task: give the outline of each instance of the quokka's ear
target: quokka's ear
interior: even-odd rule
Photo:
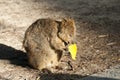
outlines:
[[[62,18],[62,22],[67,22],[67,18]]]
[[[70,20],[68,19],[73,20],[73,18],[69,16],[68,15],[67,19]]]

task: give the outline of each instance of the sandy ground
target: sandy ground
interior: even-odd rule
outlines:
[[[1,80],[40,80],[38,79],[45,80],[49,80],[47,79],[54,80],[77,80],[81,78],[82,77],[87,76],[91,74],[100,72],[111,67],[116,65],[120,63],[120,0],[73,0],[69,1],[65,0],[5,0],[0,0],[0,76]],[[65,60],[70,60],[72,67],[73,65],[73,70],[64,70],[64,68],[65,64],[61,70],[55,70],[54,73],[49,74],[45,73],[44,74],[39,72],[39,71],[32,68],[28,65],[26,54],[23,48],[22,47],[22,43],[25,30],[37,19],[42,18],[52,18],[57,20],[65,17],[69,17],[69,16],[75,19],[77,28],[77,39],[76,37],[78,47],[78,51],[77,60],[73,62],[70,58]]]

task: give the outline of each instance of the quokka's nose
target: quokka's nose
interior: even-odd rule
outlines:
[[[64,51],[68,51],[68,48],[64,48]]]

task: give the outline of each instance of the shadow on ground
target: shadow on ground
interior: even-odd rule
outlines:
[[[24,66],[28,66],[27,56],[23,51],[19,50],[17,50],[9,46],[2,44],[0,44],[0,59],[3,60],[1,59],[5,60],[9,60],[11,63],[11,64],[23,66],[24,68]]]
[[[118,79],[110,78],[104,77],[100,77],[88,76],[90,77],[86,77],[82,79],[78,79],[81,80],[120,80]]]
[[[66,74],[62,73],[64,74],[60,73],[54,74],[50,73],[52,74],[41,74],[40,76],[40,80],[120,80],[118,79],[111,78],[103,77],[89,76],[83,76],[75,74]]]
[[[74,80],[82,78],[84,76],[81,76],[76,74],[72,74],[58,73],[52,73],[48,74],[40,74],[40,80]]]

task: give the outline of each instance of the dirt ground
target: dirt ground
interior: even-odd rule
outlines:
[[[54,80],[77,80],[85,76],[102,71],[118,64],[120,64],[120,0],[66,0],[0,0],[0,80]],[[23,48],[22,47],[22,43],[25,31],[29,26],[31,24],[37,19],[42,18],[52,18],[57,20],[65,17],[69,17],[69,16],[75,19],[76,23],[77,31],[77,35],[76,39],[78,48],[77,59],[76,61],[71,60],[71,58],[67,57],[63,57],[62,60],[67,61],[65,62],[69,61],[73,69],[69,69],[67,64],[60,63],[62,64],[58,65],[62,67],[63,68],[56,69],[55,68],[53,73],[42,73],[39,71],[32,68],[28,65],[26,54]]]

